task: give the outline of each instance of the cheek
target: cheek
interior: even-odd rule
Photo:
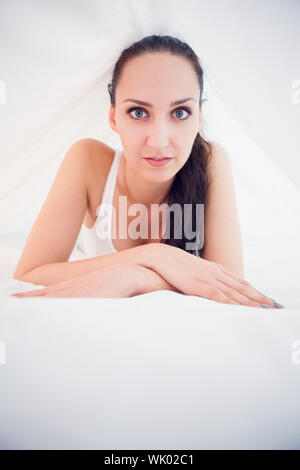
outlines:
[[[120,133],[128,143],[130,145],[135,145],[136,142],[140,139],[143,134],[143,133],[139,127],[133,125],[129,123],[131,122],[124,122],[120,128]]]

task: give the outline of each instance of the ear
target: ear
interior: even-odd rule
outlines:
[[[114,131],[118,133],[117,128],[117,127],[115,119],[115,108],[111,105],[110,104],[109,115],[109,122],[110,126]]]

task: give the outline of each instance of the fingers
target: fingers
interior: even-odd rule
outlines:
[[[233,293],[232,296],[229,296],[224,293],[224,289],[225,285],[215,280],[215,285],[209,285],[201,282],[201,291],[200,296],[218,302],[228,304],[244,305],[256,307],[261,307],[261,304],[252,300],[250,300],[246,297],[238,294],[239,293]]]
[[[76,297],[79,295],[72,295],[72,290],[71,292],[67,290],[57,290],[47,291],[47,288],[43,289],[42,289],[12,294],[10,295],[21,298],[26,297],[36,297],[41,296],[50,298],[53,297]]]
[[[58,282],[50,285],[44,288],[28,291],[12,294],[10,295],[17,297],[33,297],[37,296],[52,297],[65,297],[65,291],[73,287],[74,283],[74,279],[68,279],[70,280],[62,281]],[[77,278],[76,281],[77,283]]]
[[[198,294],[194,294],[217,302],[229,304],[235,304],[239,305],[241,303],[236,301],[233,298],[229,297],[222,292],[219,287],[208,284],[201,281],[200,286],[200,290]]]
[[[217,279],[220,282],[226,285],[228,287],[221,286],[224,293],[229,296],[237,299],[237,294],[241,299],[246,297],[251,302],[253,301],[261,307],[261,304],[265,304],[271,306],[269,307],[275,308],[271,299],[255,289],[250,283],[241,279],[233,273],[223,268],[219,273]],[[248,305],[255,305],[252,303],[248,303]]]
[[[248,305],[254,307],[261,307],[261,304],[265,304],[270,306],[271,308],[275,307],[270,299],[254,289],[250,284],[246,285],[240,282],[234,280],[224,274],[217,279],[215,281],[214,285],[220,289],[224,295],[233,299],[243,305]]]
[[[262,294],[257,294],[262,296],[263,301],[259,301],[261,297],[255,300],[255,296],[257,297],[256,291],[252,288],[254,292],[249,296],[249,287],[224,275],[222,276],[218,276],[225,280],[222,282],[213,276],[208,279],[209,283],[201,281],[196,284],[191,286],[191,290],[190,294],[204,297],[217,302],[250,306],[262,308],[262,303],[266,303],[265,298]],[[273,307],[268,298],[268,303],[272,309]]]
[[[229,287],[228,285],[216,280],[216,281],[215,285],[217,289],[219,289],[224,296],[234,300],[239,304],[242,305],[257,307],[261,308],[263,302],[261,302],[257,300],[255,300],[247,295],[242,294],[238,291],[236,287]],[[273,305],[272,308],[274,308]]]
[[[47,288],[47,287],[45,288],[34,290],[22,292],[11,294],[11,296],[20,297],[26,297],[39,296],[43,296],[46,294]]]

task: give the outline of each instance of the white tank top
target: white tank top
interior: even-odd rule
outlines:
[[[111,236],[112,232],[112,213],[108,217],[109,209],[113,207],[113,199],[119,166],[123,152],[116,148],[113,161],[109,171],[105,185],[101,202],[98,207],[96,212],[97,216],[96,220],[92,228],[88,228],[82,223],[82,241],[84,253],[87,258],[109,254],[117,252],[112,242]]]
[[[111,211],[113,207],[113,197],[120,163],[123,151],[116,149],[111,167],[109,171],[105,185],[101,202],[98,207],[96,212],[97,218],[92,228],[90,229],[83,224],[82,225],[79,238],[80,242],[78,248],[85,258],[100,256],[117,252],[113,244],[111,236],[112,234],[112,215]],[[200,256],[199,250],[197,256]]]

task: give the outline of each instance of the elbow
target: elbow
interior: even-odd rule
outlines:
[[[23,282],[33,282],[28,279],[28,275],[30,272],[30,271],[23,273],[16,270],[13,275],[13,279]]]
[[[22,276],[18,270],[19,269],[16,269],[13,274],[12,278],[16,280],[22,281]]]
[[[11,277],[14,279],[19,281],[26,282],[24,279],[24,275],[21,276],[21,275],[17,273],[13,273],[15,274]]]

